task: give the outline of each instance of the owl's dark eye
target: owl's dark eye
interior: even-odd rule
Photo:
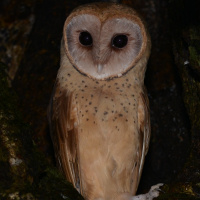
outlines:
[[[91,46],[93,44],[93,40],[91,34],[89,32],[85,31],[83,32],[81,32],[79,36],[79,42],[84,46]]]
[[[125,35],[117,35],[113,37],[112,41],[112,45],[113,47],[121,49],[122,48],[126,46],[128,41],[128,37]]]

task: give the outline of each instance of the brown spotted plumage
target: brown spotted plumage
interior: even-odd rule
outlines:
[[[125,6],[112,3],[97,3],[80,7],[73,11],[67,19],[64,26],[62,43],[61,44],[61,63],[49,109],[49,117],[52,139],[54,145],[55,153],[58,165],[66,177],[83,196],[88,200],[129,200],[133,199],[137,189],[141,175],[145,156],[148,150],[150,135],[149,105],[146,91],[144,85],[144,76],[147,62],[150,52],[150,39],[143,23],[141,19],[133,9]],[[119,39],[127,39],[127,44],[123,43],[120,48],[113,42],[119,34]],[[85,35],[90,39],[82,42],[82,37],[85,37]],[[146,199],[141,196],[137,197],[139,199]],[[156,188],[153,192],[158,193]],[[84,32],[83,36],[80,35]]]

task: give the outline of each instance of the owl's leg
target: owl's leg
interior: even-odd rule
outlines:
[[[161,191],[159,187],[163,186],[163,183],[159,183],[159,184],[152,186],[148,193],[139,195],[137,196],[132,197],[131,200],[150,200],[154,199],[154,198],[159,196],[159,192]]]

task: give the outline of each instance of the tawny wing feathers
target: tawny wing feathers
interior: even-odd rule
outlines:
[[[141,93],[140,96],[138,108],[138,116],[139,130],[140,136],[141,154],[139,172],[139,179],[137,180],[140,180],[144,163],[145,157],[148,151],[150,139],[151,130],[150,125],[150,117],[149,106],[149,102],[146,90],[145,88],[143,89],[144,93]]]
[[[58,166],[62,170],[66,177],[68,181],[70,181],[77,190],[80,190],[80,173],[78,160],[78,156],[77,135],[77,129],[75,126],[77,123],[77,117],[76,110],[72,103],[72,99],[73,93],[65,92],[61,92],[58,83],[56,83],[54,91],[54,95],[49,107],[49,119],[51,127],[51,135],[54,146],[54,149],[56,153],[56,157]]]

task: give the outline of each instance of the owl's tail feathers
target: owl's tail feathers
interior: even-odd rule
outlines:
[[[164,185],[163,183],[158,183],[160,184],[157,184],[151,187],[151,188],[148,193],[139,195],[137,196],[131,197],[131,199],[129,200],[153,200],[154,198],[159,196],[159,192],[161,191],[160,187]]]

